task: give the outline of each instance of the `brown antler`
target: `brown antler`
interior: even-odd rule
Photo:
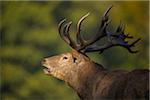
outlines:
[[[89,13],[88,13],[81,18],[78,22],[77,27],[77,31],[76,38],[77,36],[77,41],[75,42],[71,39],[69,33],[69,29],[71,25],[72,22],[70,22],[64,25],[63,30],[62,32],[61,30],[62,26],[66,19],[62,20],[59,24],[58,30],[59,28],[59,33],[63,40],[68,44],[74,49],[78,51],[83,53],[90,52],[95,52],[99,51],[101,53],[105,50],[112,47],[116,46],[120,46],[126,48],[130,53],[134,53],[138,52],[136,51],[131,50],[131,46],[132,48],[140,39],[140,38],[135,41],[134,42],[130,44],[126,41],[124,40],[127,38],[133,38],[131,35],[130,37],[128,33],[127,36],[124,32],[125,28],[125,25],[120,22],[120,24],[115,32],[109,32],[107,31],[107,27],[110,22],[109,17],[109,12],[112,7],[111,5],[106,11],[102,17],[101,24],[98,30],[98,31],[92,39],[85,41],[87,40],[84,40],[80,33],[81,27],[82,22],[89,16]],[[100,46],[95,44],[95,42],[96,42],[102,38],[105,37],[107,38],[107,43],[103,45]]]

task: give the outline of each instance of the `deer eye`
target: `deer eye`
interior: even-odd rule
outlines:
[[[63,57],[64,60],[69,58],[65,57],[67,56]]]
[[[76,57],[73,57],[73,61],[74,63],[78,60],[77,59]]]

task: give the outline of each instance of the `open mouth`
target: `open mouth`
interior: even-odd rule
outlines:
[[[48,68],[44,66],[43,65],[44,69],[43,70],[45,74],[50,74],[51,72],[50,68]]]

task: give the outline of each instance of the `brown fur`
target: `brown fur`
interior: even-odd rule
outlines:
[[[149,70],[139,69],[134,70],[130,72],[125,71],[121,70],[110,71],[104,68],[103,66],[96,63],[92,61],[86,56],[82,54],[75,51],[74,51],[70,53],[65,53],[60,55],[47,58],[42,62],[43,66],[45,66],[46,67],[45,72],[46,74],[51,75],[68,83],[77,93],[81,99],[82,100],[132,100],[143,100],[147,99],[148,100],[149,88]]]

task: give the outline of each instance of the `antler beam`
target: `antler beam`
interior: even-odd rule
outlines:
[[[64,25],[63,30],[62,27],[66,20],[67,19],[65,19],[60,22],[58,27],[59,33],[62,39],[74,49],[78,51],[79,52],[85,53],[90,52],[95,52],[99,51],[101,53],[105,50],[112,47],[116,46],[120,46],[125,48],[131,53],[135,53],[139,51],[134,51],[130,48],[133,47],[138,41],[142,40],[140,38],[134,41],[133,43],[129,44],[128,41],[125,41],[126,38],[132,38],[134,37],[124,33],[125,27],[125,26],[121,21],[115,32],[109,32],[107,31],[107,27],[110,22],[109,17],[109,13],[112,7],[113,6],[110,6],[103,15],[102,17],[100,26],[97,33],[95,34],[93,38],[89,40],[85,40],[81,35],[80,33],[81,29],[81,25],[84,20],[89,16],[89,13],[88,13],[85,15],[79,20],[77,25],[76,42],[73,40],[71,38],[69,34],[69,30],[72,23],[73,22],[69,22]],[[106,37],[107,39],[106,44],[100,46],[95,44],[95,43],[103,37]]]

